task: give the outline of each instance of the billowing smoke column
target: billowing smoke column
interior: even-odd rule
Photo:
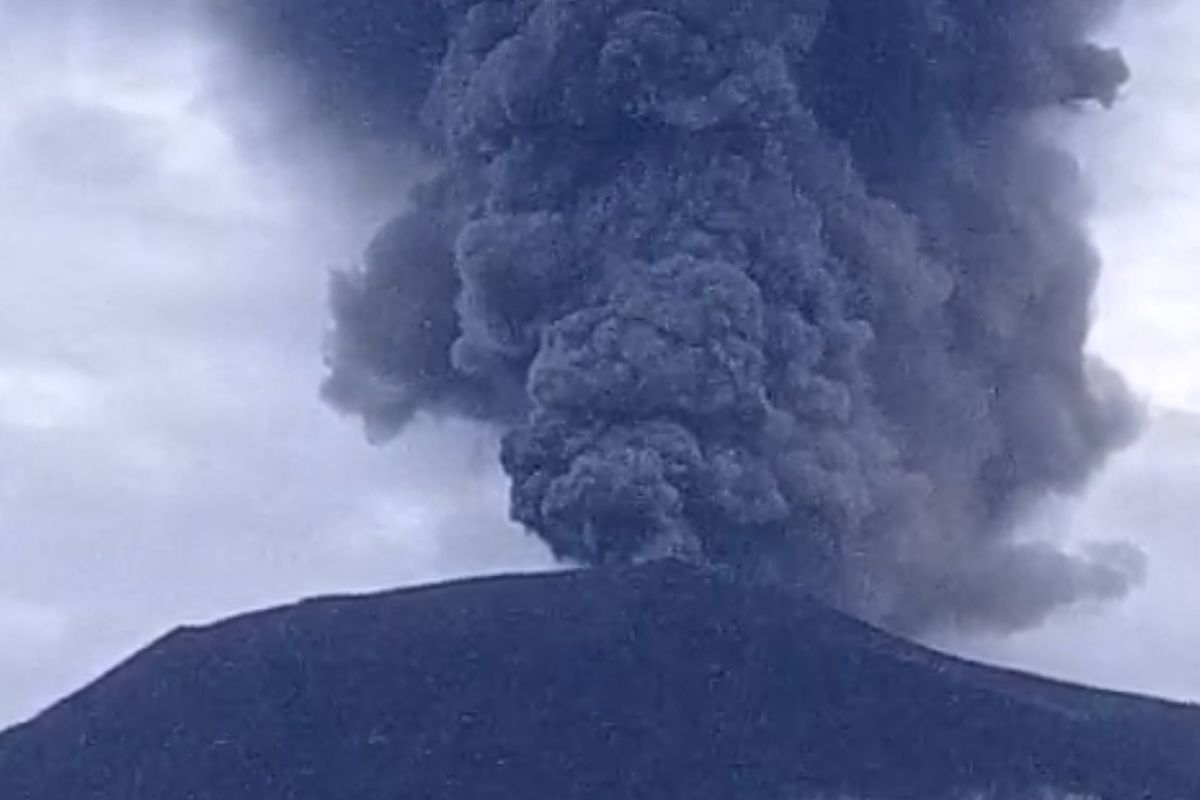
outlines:
[[[1013,534],[1017,517],[1042,495],[1075,489],[1129,430],[1133,416],[1119,380],[1082,355],[1097,261],[1081,226],[1085,198],[1074,162],[1034,129],[1039,111],[1112,100],[1128,74],[1119,54],[1087,44],[1086,35],[1109,4],[1092,0],[444,0],[443,4],[397,2],[292,11],[291,24],[325,32],[307,45],[310,89],[326,102],[346,97],[336,78],[390,58],[394,68],[342,122],[409,121],[443,168],[413,195],[410,210],[380,233],[361,269],[336,279],[329,397],[380,435],[396,431],[422,408],[469,415],[504,425],[503,465],[512,480],[512,514],[565,559],[598,565],[671,554],[796,581],[871,619],[905,630],[944,624],[1020,627],[1069,602],[1119,596],[1139,577],[1139,555],[1119,546],[1073,556]],[[426,38],[407,58],[388,48],[415,30]]]

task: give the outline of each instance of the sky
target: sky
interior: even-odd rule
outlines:
[[[61,16],[44,3],[0,2],[0,354],[0,726],[28,715],[170,628],[319,593],[358,590],[549,564],[535,540],[504,522],[505,487],[497,474],[493,433],[464,423],[424,423],[387,450],[368,447],[357,425],[336,415],[318,399],[328,271],[351,260],[402,194],[416,169],[351,170],[329,144],[276,130],[292,121],[272,86],[245,86],[229,71],[229,49],[193,21],[159,11],[153,20],[119,18],[104,3],[74,4]]]
[[[171,628],[315,594],[368,590],[480,573],[548,568],[551,561],[537,541],[505,521],[506,488],[495,461],[496,433],[464,422],[425,420],[388,448],[371,448],[353,422],[340,418],[318,398],[328,270],[347,266],[422,171],[417,158],[348,152],[302,125],[283,85],[247,63],[224,36],[182,11],[135,11],[97,0],[0,0],[0,432],[0,727],[27,717]],[[1200,278],[1191,265],[1200,248],[1200,60],[1200,6],[1160,0],[1118,20],[1103,38],[1123,46],[1137,75],[1117,108],[1052,121],[1094,180],[1094,230],[1107,264],[1100,289],[1093,347],[1123,370],[1153,411],[1146,436],[1114,461],[1080,498],[1048,504],[1030,531],[1076,541],[1130,539],[1147,550],[1150,572],[1145,588],[1121,605],[1072,611],[1038,630],[1008,638],[943,638],[932,643],[973,656],[1118,688],[1200,700],[1200,591],[1192,577],[1200,568],[1192,521],[1200,517],[1200,323]]]
[[[1200,584],[1200,368],[1200,172],[1200,62],[1194,56],[1200,46],[1200,5],[1182,0],[1131,1],[1101,38],[1122,48],[1135,76],[1113,110],[1052,121],[1078,159],[1094,190],[1093,234],[1104,260],[1090,348],[1119,368],[1151,413],[1142,438],[1114,460],[1077,500],[1054,505],[1032,526],[1037,533],[1081,542],[1126,538],[1145,550],[1150,562],[1146,585],[1122,604],[1064,614],[1039,629],[1004,639],[947,639],[938,643],[966,654],[1054,675],[1118,688],[1200,701]]]

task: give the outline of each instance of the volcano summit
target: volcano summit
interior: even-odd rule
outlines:
[[[472,581],[366,597],[317,600],[172,634],[72,698],[0,737],[0,796],[8,800],[459,800],[531,798],[606,800],[813,800],[836,797],[857,800],[1066,800],[1194,800],[1200,797],[1200,709],[1079,688],[959,661],[896,639],[797,594],[759,587],[672,561],[638,567]]]

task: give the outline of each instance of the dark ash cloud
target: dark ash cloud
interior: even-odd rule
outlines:
[[[1130,432],[1135,415],[1119,379],[1083,355],[1098,261],[1081,224],[1087,202],[1076,164],[1032,124],[1047,109],[1113,102],[1128,72],[1119,54],[1088,44],[1088,34],[1114,3],[1076,0],[911,0],[718,2],[714,0],[446,0],[436,3],[264,4],[253,15],[257,33],[283,53],[326,116],[348,134],[420,139],[442,170],[411,197],[411,209],[381,232],[360,270],[336,280],[328,396],[379,435],[396,431],[420,409],[472,416],[506,427],[502,461],[512,481],[512,514],[567,560],[602,564],[671,553],[793,580],[868,618],[908,631],[942,625],[1022,628],[1069,603],[1122,596],[1141,576],[1140,556],[1121,546],[1074,555],[1015,535],[1015,524],[1040,496],[1076,489]]]

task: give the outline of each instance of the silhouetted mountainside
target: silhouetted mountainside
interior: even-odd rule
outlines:
[[[345,800],[437,798],[727,800],[790,800],[832,796],[916,800],[963,797],[967,790],[1027,800],[1046,787],[1091,798],[1185,800],[1200,799],[1200,713],[1188,707],[1079,688],[961,662],[897,640],[810,601],[668,562],[628,569],[478,580],[367,597],[324,599],[171,634],[87,689],[0,738],[0,798],[7,800]]]

